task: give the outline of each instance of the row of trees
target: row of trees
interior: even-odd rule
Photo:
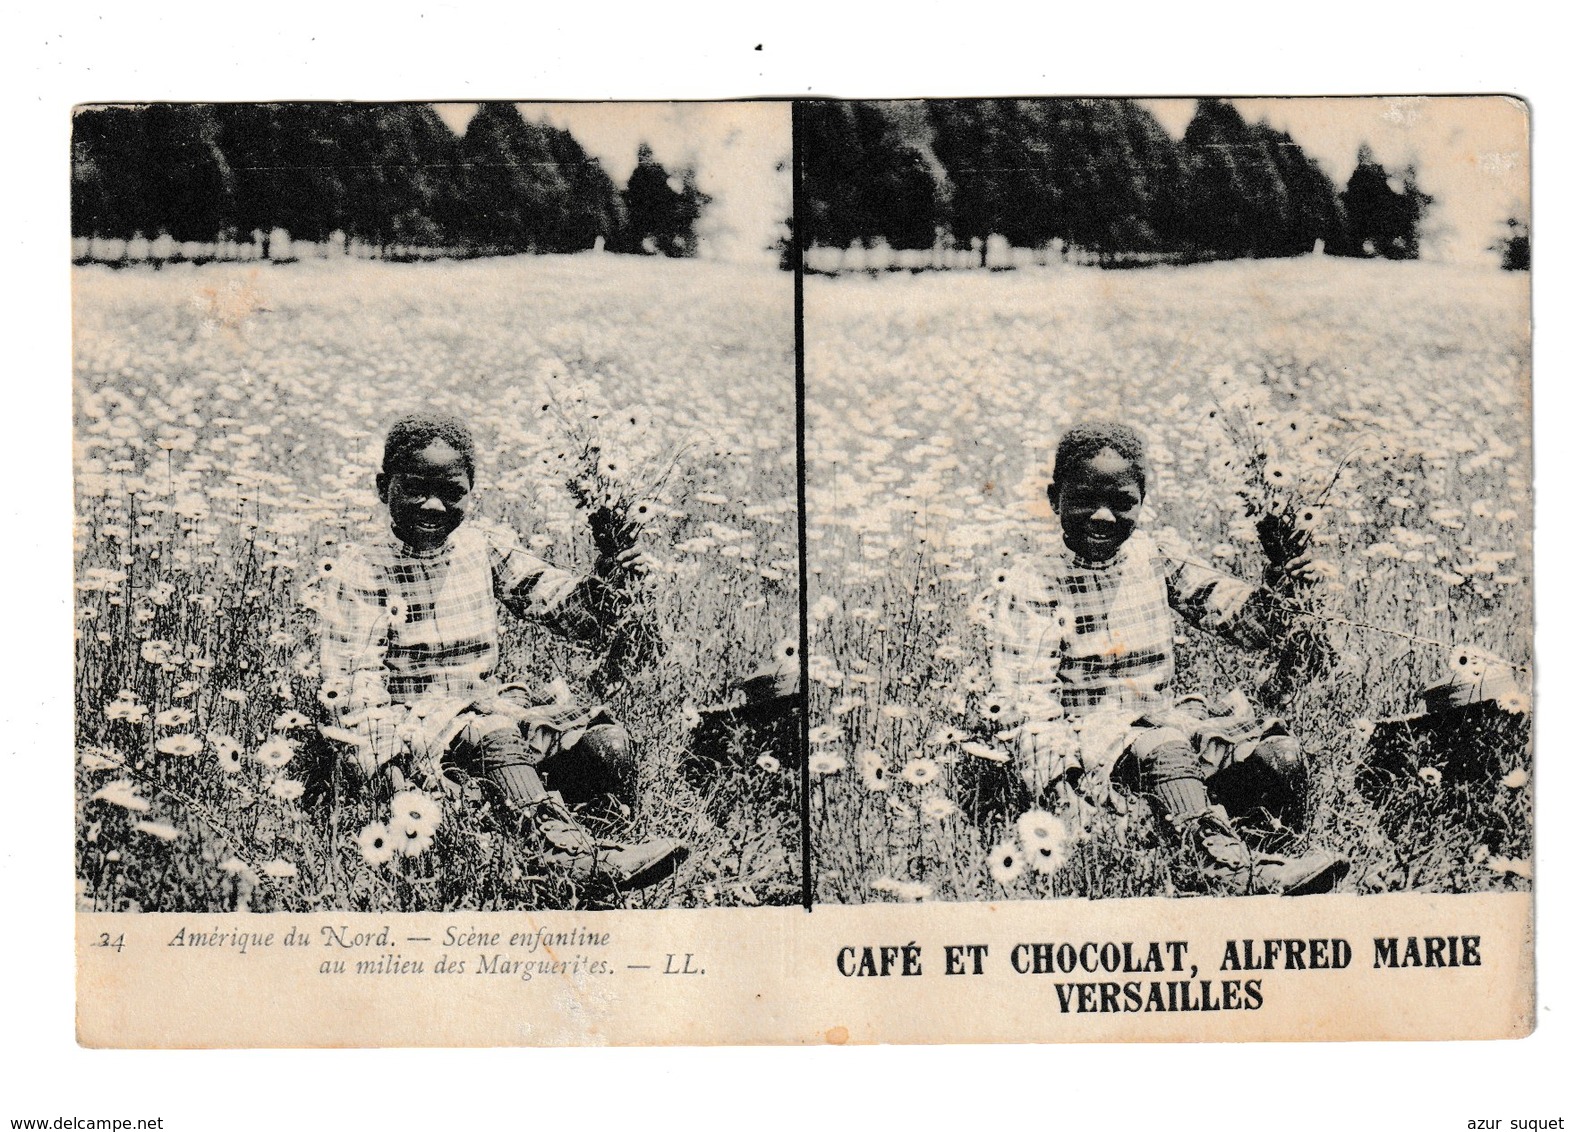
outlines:
[[[165,233],[178,241],[235,238],[282,227],[296,239],[325,240],[335,231],[362,243],[440,246],[472,253],[573,252],[601,245],[615,251],[693,255],[695,223],[709,200],[689,169],[670,175],[642,145],[634,171],[622,190],[568,131],[526,121],[512,103],[484,103],[457,137],[428,104],[283,104],[160,105],[83,110],[74,118],[72,140],[72,234],[116,238]]]
[[[1063,99],[1059,100],[947,100],[885,103],[815,102],[802,108],[805,211],[807,245],[839,248],[883,242],[896,249],[984,245],[993,234],[1018,247],[1044,247],[1056,242],[1102,253],[1164,253],[1183,259],[1287,256],[1309,252],[1319,240],[1330,254],[1416,258],[1430,198],[1417,188],[1414,168],[1391,174],[1364,145],[1350,180],[1339,190],[1290,136],[1263,123],[1248,124],[1227,101],[1204,99],[1181,139],[1172,139],[1150,112],[1129,99]]]

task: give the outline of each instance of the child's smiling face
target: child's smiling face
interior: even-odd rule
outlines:
[[[1088,561],[1103,562],[1112,559],[1134,531],[1143,500],[1142,480],[1132,462],[1111,448],[1102,449],[1091,458],[1074,465],[1064,482],[1051,482],[1048,491],[1050,502],[1061,521],[1064,542],[1073,553]]]
[[[428,551],[440,548],[464,520],[472,484],[462,454],[444,440],[435,440],[413,455],[395,472],[378,474],[377,481],[378,496],[388,506],[394,533],[413,550]]]

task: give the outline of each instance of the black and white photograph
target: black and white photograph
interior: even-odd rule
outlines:
[[[75,483],[76,897],[82,912],[385,912],[720,907],[794,903],[800,899],[798,545],[792,276],[781,268],[791,209],[787,104],[298,103],[80,105],[70,122]]]
[[[1530,206],[1528,107],[1513,97],[972,99],[799,103],[805,279],[811,826],[817,899],[843,903],[1526,892],[1532,884]]]

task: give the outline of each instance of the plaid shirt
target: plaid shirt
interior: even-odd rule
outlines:
[[[367,744],[380,765],[401,751],[399,726],[407,714],[401,707],[425,698],[448,699],[487,695],[499,658],[499,601],[521,618],[540,621],[557,615],[580,587],[583,579],[554,568],[524,549],[513,530],[474,519],[455,531],[441,548],[428,552],[413,551],[394,535],[366,547],[348,549],[339,562],[324,610],[321,655],[324,700],[337,725]]]
[[[1019,567],[1008,575],[992,622],[993,672],[998,691],[1031,722],[1083,716],[1097,710],[1113,710],[1135,716],[1172,707],[1175,666],[1172,609],[1191,624],[1250,648],[1263,648],[1269,640],[1257,607],[1263,595],[1259,588],[1186,559],[1142,532],[1135,532],[1109,563],[1088,562],[1062,549]]]

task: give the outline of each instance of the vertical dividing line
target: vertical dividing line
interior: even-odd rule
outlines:
[[[793,230],[790,238],[794,281],[794,335],[796,407],[799,604],[799,671],[801,714],[798,740],[800,749],[799,800],[802,901],[806,911],[813,911],[814,886],[810,815],[809,730],[809,578],[807,540],[807,465],[805,453],[806,425],[806,382],[804,305],[804,243],[806,236],[803,184],[804,158],[803,106],[798,100],[791,101]]]

